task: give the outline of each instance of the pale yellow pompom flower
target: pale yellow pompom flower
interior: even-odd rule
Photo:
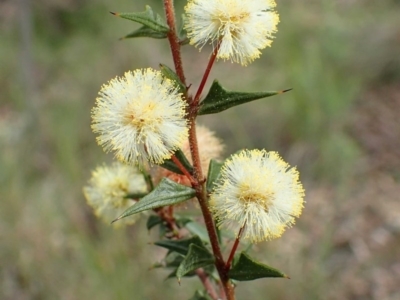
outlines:
[[[238,235],[240,229],[244,226],[241,237],[253,243],[280,237],[286,228],[294,224],[295,218],[300,216],[303,207],[304,189],[299,180],[299,172],[284,162],[276,152],[268,152],[264,150],[243,150],[226,161],[222,168],[220,178],[210,198],[210,208],[216,218],[219,227],[232,230]]]
[[[270,46],[272,42],[273,35],[277,30],[277,25],[279,21],[279,16],[274,10],[276,4],[274,0],[192,0],[185,6],[186,18],[185,28],[191,44],[202,48],[206,43],[210,43],[214,46],[220,41],[220,47],[216,58],[227,59],[239,63],[244,66],[260,56],[260,50]]]
[[[136,203],[136,200],[126,197],[129,195],[143,195],[147,193],[147,186],[143,176],[136,167],[116,162],[109,166],[105,165],[98,167],[92,172],[92,176],[87,185],[83,189],[85,197],[88,203],[94,210],[96,216],[100,218],[109,224],[131,206]],[[140,214],[136,214],[120,220],[119,222],[113,223],[115,227],[132,224],[137,220]]]
[[[112,79],[108,84],[103,85],[96,100],[96,105],[92,111],[92,130],[98,134],[97,140],[106,152],[113,151],[118,160],[132,164],[142,164],[147,161],[151,163],[160,164],[165,160],[170,158],[186,139],[188,135],[188,126],[185,118],[186,110],[186,103],[171,80],[163,77],[161,72],[149,68],[125,73],[124,77]]]

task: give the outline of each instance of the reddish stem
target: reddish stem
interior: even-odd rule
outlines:
[[[195,271],[195,272],[198,277],[203,284],[207,291],[207,292],[213,300],[217,300],[219,299],[218,295],[215,290],[208,276],[202,268],[200,268]]]
[[[217,54],[219,47],[219,43],[214,50],[209,62],[201,83],[193,101],[189,101],[189,97],[185,96],[190,105],[189,126],[190,126],[189,135],[189,141],[194,170],[194,179],[192,185],[196,190],[196,194],[203,214],[216,262],[215,264],[219,274],[225,293],[227,300],[235,300],[234,291],[226,272],[225,265],[219,245],[217,236],[212,216],[207,204],[207,196],[204,177],[203,177],[197,141],[195,124],[196,112],[200,97]],[[176,71],[182,83],[186,86],[180,51],[180,46],[176,31],[173,0],[163,0],[166,14],[167,23],[170,29],[168,33],[168,38]],[[171,158],[188,178],[193,178],[176,158]]]
[[[234,300],[235,298],[233,286],[230,282],[227,271],[225,268],[225,264],[220,247],[218,242],[218,238],[212,216],[210,211],[208,207],[207,200],[205,184],[204,183],[196,188],[197,196],[202,212],[212,248],[215,259],[215,265],[219,274],[223,288],[224,288],[226,299],[230,300]]]
[[[173,59],[176,72],[178,76],[182,83],[186,86],[186,80],[184,74],[183,67],[180,50],[181,45],[180,45],[176,30],[175,17],[174,9],[173,0],[163,0],[166,16],[166,20],[170,30],[167,34]]]
[[[174,154],[171,158],[172,160],[178,167],[182,172],[189,180],[191,182],[192,186],[195,186],[197,183],[196,179],[193,177],[177,158]]]
[[[203,75],[203,77],[197,91],[192,103],[192,107],[196,108],[198,105],[200,97],[205,85],[214,63],[220,46],[220,41],[214,49],[209,61],[206,69]]]
[[[234,244],[232,248],[228,259],[226,263],[225,268],[227,272],[230,270],[231,264],[233,260],[234,256],[235,253],[239,244],[240,238],[243,231],[245,227],[245,225],[242,227],[241,227],[237,236]]]

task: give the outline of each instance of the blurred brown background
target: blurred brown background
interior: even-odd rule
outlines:
[[[355,0],[320,1],[314,0],[302,1],[277,1],[281,21],[273,46],[263,51],[262,57],[245,68],[226,62],[217,62],[210,79],[218,78],[227,89],[249,91],[275,90],[293,88],[291,92],[232,109],[221,114],[201,117],[199,121],[213,130],[226,142],[226,156],[244,147],[278,150],[286,160],[299,168],[306,190],[306,207],[297,224],[280,239],[258,245],[254,254],[259,260],[282,270],[291,276],[292,280],[270,279],[241,283],[238,288],[238,299],[368,299],[393,300],[400,298],[400,0],[367,1]],[[95,0],[2,0],[0,6],[0,299],[188,299],[200,285],[197,279],[184,279],[180,287],[175,279],[164,281],[167,272],[147,269],[160,257],[157,247],[148,244],[156,239],[156,235],[147,233],[144,222],[126,230],[115,230],[95,219],[82,194],[82,187],[89,178],[91,169],[112,157],[103,153],[90,130],[90,110],[101,85],[115,76],[140,67],[157,67],[160,62],[172,66],[167,41],[141,39],[121,41],[117,39],[139,27],[135,23],[113,17],[108,11],[141,11],[149,3],[157,12],[163,13],[159,1]],[[197,86],[210,49],[206,47],[201,53],[191,46],[184,46],[183,55],[188,81]],[[179,0],[175,2],[181,12],[185,1]]]

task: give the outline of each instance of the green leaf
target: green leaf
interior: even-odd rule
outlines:
[[[246,253],[242,252],[237,262],[229,272],[228,275],[230,279],[241,281],[246,281],[253,280],[261,278],[270,277],[274,277],[289,278],[288,276],[278,270],[268,266],[255,261],[250,258]]]
[[[176,278],[176,275],[177,269],[176,269],[168,275],[165,280],[172,278]],[[196,275],[194,271],[193,271],[191,272],[190,272],[184,275],[184,277],[192,277]]]
[[[135,194],[129,194],[125,196],[125,198],[132,199],[139,199],[144,197],[149,193],[139,193]]]
[[[181,163],[189,172],[191,174],[193,174],[193,168],[182,151],[179,148],[174,154],[175,156]],[[173,159],[167,159],[169,160],[165,160],[163,164],[159,165],[162,167],[166,169],[175,173],[183,175],[183,173],[182,172],[172,160]]]
[[[148,230],[149,230],[155,226],[159,224],[163,223],[163,221],[159,216],[155,215],[150,215],[150,217],[148,218],[146,226]]]
[[[201,102],[198,114],[200,115],[217,113],[225,110],[234,106],[253,101],[259,99],[279,94],[285,93],[291,89],[281,91],[261,92],[253,92],[251,93],[245,92],[227,91],[221,86],[217,80],[214,81],[205,99]]]
[[[207,294],[206,292],[200,290],[196,290],[196,291],[193,297],[188,300],[211,300],[211,299]]]
[[[172,69],[165,65],[161,64],[160,65],[160,69],[163,75],[167,78],[173,81],[175,86],[177,87],[179,92],[183,94],[187,93],[186,92],[186,88],[184,84],[181,81],[179,77]]]
[[[214,264],[214,257],[204,246],[202,247],[194,244],[190,244],[188,252],[184,259],[178,268],[176,272],[176,276],[180,282],[180,280],[184,275],[190,272],[194,271],[199,268]]]
[[[148,37],[158,39],[163,39],[167,37],[167,33],[153,30],[153,29],[147,26],[142,26],[142,27],[125,36],[119,39],[121,40],[131,38],[144,37]]]
[[[207,178],[207,182],[206,187],[208,192],[211,193],[214,187],[214,184],[218,178],[220,174],[221,169],[223,164],[222,162],[219,162],[213,159],[211,159],[209,166]]]
[[[195,190],[191,188],[184,185],[181,185],[167,178],[163,178],[159,185],[151,192],[146,196],[132,206],[127,209],[124,213],[112,222],[112,223],[130,215],[138,213],[143,211],[165,206],[177,204],[192,198],[195,196]]]
[[[182,255],[187,255],[189,248],[191,244],[194,244],[200,247],[204,247],[204,246],[201,240],[198,236],[194,236],[188,239],[176,240],[164,240],[155,242],[154,244],[172,251],[174,251],[181,254]]]
[[[185,227],[187,223],[192,222],[193,222],[193,219],[189,217],[176,215],[175,218],[177,224],[180,228]]]
[[[172,268],[176,268],[180,265],[184,258],[184,256],[176,252],[169,252],[165,258],[165,263],[166,267]]]
[[[150,6],[146,5],[146,9],[144,12],[130,13],[117,13],[111,12],[113,15],[126,19],[139,23],[148,27],[153,30],[158,32],[162,32],[166,33],[169,32],[169,28],[163,19],[158,14],[154,13]]]

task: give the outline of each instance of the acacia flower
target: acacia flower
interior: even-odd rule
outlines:
[[[233,230],[238,234],[239,230],[243,227],[242,237],[253,243],[280,237],[286,228],[294,224],[295,220],[301,213],[303,206],[304,190],[299,180],[299,172],[284,162],[276,152],[268,152],[264,150],[243,150],[226,161],[221,170],[220,179],[210,197],[210,208],[217,220],[218,226]]]
[[[244,66],[260,56],[260,50],[270,46],[272,42],[273,35],[277,30],[277,25],[279,21],[279,16],[274,10],[276,4],[274,0],[190,0],[185,7],[185,11],[187,15],[185,27],[190,43],[201,48],[208,42],[214,46],[220,41],[220,45],[217,57],[225,60],[229,59]]]
[[[149,68],[125,73],[124,77],[112,79],[108,84],[103,85],[96,100],[96,105],[92,110],[92,130],[100,135],[96,139],[106,152],[114,151],[117,159],[123,162],[134,164],[142,164],[146,161],[153,163],[160,164],[165,160],[170,158],[175,151],[180,147],[187,137],[188,133],[188,128],[185,116],[186,103],[171,80],[163,77],[161,72]]]
[[[87,185],[83,189],[85,197],[88,203],[94,210],[96,216],[102,219],[109,224],[116,218],[122,214],[126,209],[133,205],[136,201],[126,197],[129,195],[144,195],[147,191],[146,183],[143,176],[136,167],[123,164],[115,161],[111,166],[104,165],[96,168],[92,173],[92,176]],[[119,222],[113,223],[117,226],[133,224],[140,214],[121,219]]]

